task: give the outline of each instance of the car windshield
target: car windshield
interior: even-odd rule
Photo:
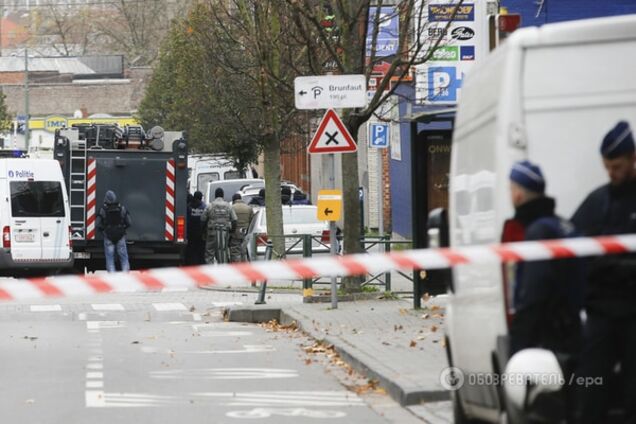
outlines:
[[[218,181],[220,178],[219,173],[215,172],[211,172],[213,173],[203,173],[198,175],[197,180],[197,189],[200,190],[206,186],[209,182]]]
[[[65,216],[62,188],[60,182],[38,181],[10,181],[12,217],[61,217]]]

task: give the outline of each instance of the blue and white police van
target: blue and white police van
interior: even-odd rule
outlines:
[[[2,231],[2,248],[0,248],[0,272],[4,275],[20,275],[25,272],[38,273],[72,267],[73,263],[72,247],[70,240],[70,219],[69,202],[60,165],[56,160],[37,159],[0,159],[0,227]]]

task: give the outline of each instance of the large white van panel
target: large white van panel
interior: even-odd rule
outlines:
[[[524,75],[524,105],[528,138],[528,158],[540,165],[546,177],[548,194],[557,197],[557,213],[569,218],[588,193],[608,180],[602,165],[599,149],[603,136],[620,120],[625,119],[636,128],[636,78],[625,69],[636,69],[636,39],[621,42],[588,44],[580,46],[555,46],[528,49],[526,53],[526,71]]]

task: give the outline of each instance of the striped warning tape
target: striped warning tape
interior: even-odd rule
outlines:
[[[469,264],[494,264],[504,262],[530,261],[617,254],[636,251],[636,235],[621,235],[611,237],[579,238],[525,242],[446,249],[424,249],[399,252],[361,254],[341,256],[321,256],[305,259],[296,259],[280,261],[261,261],[246,263],[170,268],[159,268],[141,272],[122,273],[82,276],[58,276],[46,278],[6,280],[0,283],[0,300],[16,300],[51,297],[90,295],[96,293],[142,291],[154,291],[170,288],[183,288],[190,289],[207,285],[245,283],[275,279],[296,280],[319,277],[336,277],[383,273],[393,270],[440,269]]]

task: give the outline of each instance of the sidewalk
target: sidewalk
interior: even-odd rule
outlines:
[[[333,345],[336,351],[355,369],[371,379],[375,379],[400,405],[413,405],[425,401],[436,401],[448,399],[449,395],[440,385],[439,375],[447,365],[442,328],[445,296],[429,299],[423,305],[423,309],[416,311],[412,310],[412,300],[377,300],[339,303],[337,310],[331,310],[329,304],[293,304],[270,306],[265,305],[236,307],[229,308],[226,315],[230,321],[264,321],[277,318],[283,325],[295,321],[300,328],[314,338]]]

